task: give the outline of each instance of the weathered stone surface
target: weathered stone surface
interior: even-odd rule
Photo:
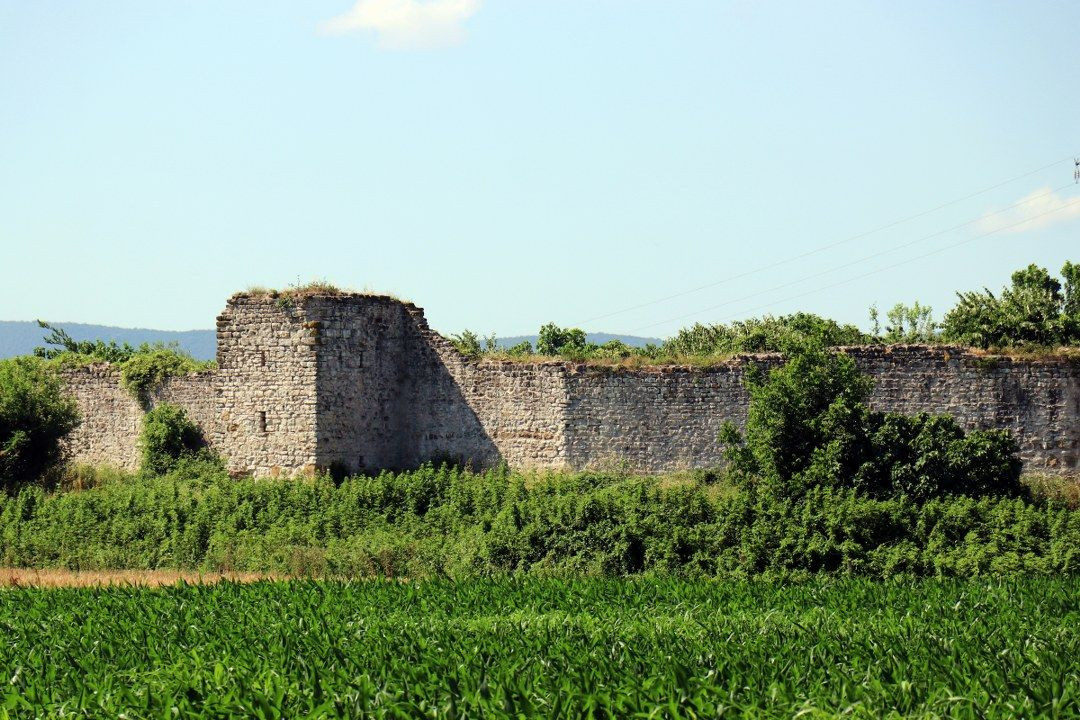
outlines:
[[[172,380],[153,394],[150,403],[175,402],[186,408],[234,471],[265,475],[303,473],[334,466],[349,470],[411,467],[427,460],[449,459],[487,465],[503,461],[515,467],[580,468],[617,460],[644,471],[714,466],[722,462],[716,436],[724,420],[745,423],[748,397],[742,380],[749,363],[773,365],[782,361],[777,355],[745,356],[711,368],[610,369],[570,363],[513,363],[469,360],[428,327],[420,308],[388,298],[359,295],[315,295],[289,301],[240,294],[230,299],[218,322],[218,371]],[[875,382],[871,405],[882,410],[948,412],[969,428],[1007,427],[1017,435],[1028,469],[1071,472],[1080,469],[1080,368],[1063,360],[1020,360],[984,357],[956,347],[896,346],[846,348]],[[77,460],[134,467],[137,462],[136,441],[143,411],[107,365],[67,372],[66,379],[84,414],[84,424],[68,441]]]
[[[82,423],[66,439],[67,448],[77,462],[111,465],[132,470],[138,467],[139,455],[137,441],[145,411],[163,402],[173,403],[184,407],[190,417],[212,438],[218,426],[217,402],[213,387],[214,373],[206,372],[171,379],[148,395],[149,405],[144,408],[120,382],[120,374],[106,363],[87,367],[68,369],[62,372],[69,391],[75,397],[82,415]]]

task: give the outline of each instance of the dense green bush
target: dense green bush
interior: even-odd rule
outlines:
[[[641,478],[607,474],[521,475],[497,471],[475,474],[449,467],[344,479],[232,479],[218,466],[189,462],[163,477],[138,476],[88,491],[49,494],[32,487],[0,503],[0,564],[31,567],[108,568],[188,568],[368,576],[372,575],[461,577],[509,573],[626,575],[645,572],[727,577],[783,576],[822,572],[889,578],[898,574],[966,576],[1028,572],[1073,573],[1080,562],[1080,513],[1056,502],[950,496],[919,503],[907,496],[875,499],[849,489],[813,487],[801,498],[781,498],[690,478]]]
[[[64,394],[61,381],[54,369],[39,358],[21,357],[0,360],[0,492],[10,492],[22,483],[38,481],[45,472],[61,461],[63,455],[61,439],[78,425],[79,416],[74,399]]]
[[[989,289],[958,294],[960,301],[944,318],[943,333],[946,340],[980,348],[1033,346],[1048,347],[1080,344],[1080,266],[1066,261],[1061,272],[1064,283],[1051,276],[1046,269],[1033,264],[1011,275],[1011,284],[996,297]]]
[[[537,343],[537,352],[542,355],[579,354],[586,352],[588,345],[585,332],[577,328],[562,328],[552,323],[548,323],[540,328]]]
[[[141,471],[148,474],[162,474],[172,471],[182,461],[196,458],[205,447],[205,441],[198,426],[189,419],[184,409],[176,405],[163,403],[150,410],[143,418],[143,425],[139,438],[139,446],[142,458]]]
[[[787,352],[792,348],[811,343],[828,347],[868,344],[874,340],[853,325],[842,325],[833,320],[808,313],[799,313],[776,317],[769,315],[726,324],[706,325],[698,324],[681,330],[662,347],[666,353],[677,355],[721,355],[745,352]]]
[[[902,492],[920,500],[947,493],[1013,495],[1020,491],[1021,464],[1015,439],[1006,431],[993,430],[965,432],[951,417],[922,414],[911,416],[871,411],[866,404],[871,388],[870,379],[859,372],[852,357],[820,348],[806,347],[791,354],[786,363],[767,372],[755,368],[746,376],[750,399],[745,437],[730,423],[725,424],[720,437],[734,473],[749,485],[763,487],[778,495],[798,497],[814,486],[849,487],[879,497]]]

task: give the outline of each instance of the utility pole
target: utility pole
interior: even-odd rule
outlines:
[[[1074,174],[1074,182],[1080,185],[1080,157],[1074,159],[1074,163],[1075,167]]]

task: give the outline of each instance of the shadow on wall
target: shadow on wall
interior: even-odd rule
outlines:
[[[412,438],[411,447],[402,455],[415,460],[413,466],[429,462],[444,462],[481,469],[497,466],[504,461],[503,456],[460,384],[459,378],[467,378],[465,361],[452,348],[444,348],[441,354],[433,344],[443,341],[417,322],[410,322],[407,344],[412,346],[410,367]],[[456,377],[446,363],[455,363]]]

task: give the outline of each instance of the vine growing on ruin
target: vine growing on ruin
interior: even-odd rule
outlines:
[[[46,346],[35,349],[35,355],[47,360],[60,367],[77,367],[101,363],[109,363],[119,370],[122,384],[140,404],[147,405],[151,392],[172,377],[183,376],[215,367],[214,361],[200,361],[174,344],[144,343],[136,347],[126,343],[99,340],[89,341],[76,341],[62,329],[39,320],[38,325],[51,333],[44,338]]]

